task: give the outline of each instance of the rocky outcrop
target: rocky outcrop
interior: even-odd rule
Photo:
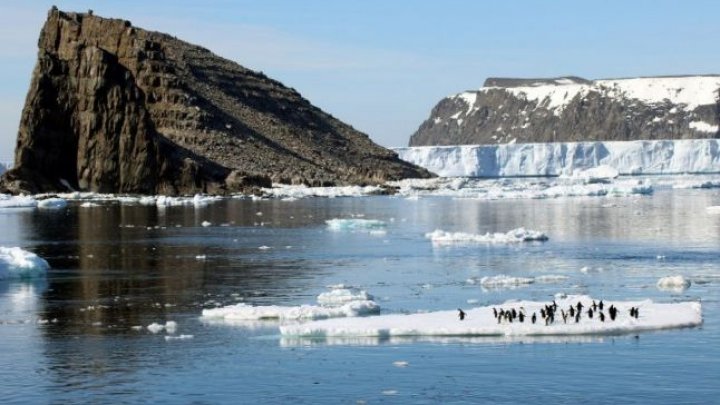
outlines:
[[[433,109],[430,116],[410,138],[410,146],[437,145],[524,143],[545,142],[565,142],[710,138],[719,138],[720,106],[718,100],[720,76],[657,77],[590,81],[573,76],[548,79],[489,78],[480,90],[461,93],[441,100]]]
[[[105,192],[180,194],[203,192],[219,194],[247,190],[275,182],[317,185],[374,184],[406,177],[428,177],[431,173],[398,159],[396,154],[373,143],[368,137],[312,105],[294,90],[263,75],[170,36],[133,27],[129,21],[102,18],[89,14],[63,12],[52,8],[40,35],[38,58],[20,122],[14,168],[1,177],[0,188],[13,192],[48,192],[72,189]]]

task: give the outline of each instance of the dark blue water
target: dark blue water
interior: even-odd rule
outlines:
[[[414,201],[389,197],[254,201],[229,199],[204,208],[123,206],[110,203],[97,208],[70,207],[61,211],[3,211],[0,215],[0,246],[21,246],[45,257],[53,267],[46,279],[33,282],[0,282],[0,388],[4,403],[373,403],[636,403],[640,404],[717,403],[720,395],[720,216],[706,212],[705,207],[720,204],[718,190],[662,190],[644,197],[484,201],[427,198]],[[354,284],[373,294],[386,313],[458,308],[499,303],[509,299],[550,299],[556,292],[581,293],[607,299],[702,300],[704,321],[703,327],[623,336],[504,341],[499,339],[308,341],[279,338],[276,323],[233,325],[207,323],[198,318],[203,308],[244,302],[257,305],[310,305],[328,284]],[[547,243],[520,245],[433,247],[423,234],[438,229],[478,233],[503,232],[521,226],[546,232],[551,238]],[[566,275],[567,281],[508,289],[485,290],[466,279],[500,274],[515,276]],[[324,220],[359,215],[389,222],[385,235],[327,231]],[[192,334],[192,340],[165,341],[164,335],[131,328],[169,320],[178,322],[178,334]],[[654,285],[660,277],[680,274],[696,282],[682,292],[660,291]],[[200,226],[207,219],[213,227]]]

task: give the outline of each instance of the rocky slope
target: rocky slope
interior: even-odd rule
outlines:
[[[410,138],[410,146],[439,145],[551,142],[717,138],[720,119],[720,105],[718,101],[720,76],[685,76],[681,77],[657,77],[590,81],[576,77],[565,77],[550,79],[527,79],[489,78],[480,90],[464,92],[441,100],[433,109],[430,116]]]
[[[373,143],[368,137],[312,105],[294,90],[263,75],[168,35],[136,28],[128,21],[102,18],[89,14],[63,12],[52,8],[40,35],[38,58],[20,122],[14,168],[2,176],[0,189],[13,192],[47,192],[67,189],[66,184],[75,189],[108,192],[177,194],[198,192],[221,193],[239,191],[276,182],[318,185],[382,183],[387,180],[409,177],[427,177],[431,173],[398,159],[394,153]]]

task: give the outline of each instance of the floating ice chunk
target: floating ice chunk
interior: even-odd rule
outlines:
[[[33,253],[25,250],[19,247],[0,247],[0,280],[5,279],[16,278],[25,279],[44,276],[50,267],[47,261]]]
[[[697,326],[702,324],[702,311],[700,302],[656,303],[650,300],[640,301],[605,301],[606,306],[614,305],[618,310],[617,318],[612,322],[607,315],[603,323],[598,315],[591,319],[585,315],[577,322],[563,323],[559,317],[551,324],[524,322],[498,323],[493,315],[492,306],[480,307],[467,310],[465,320],[459,322],[456,310],[409,314],[396,314],[357,318],[320,320],[301,324],[288,324],[279,326],[282,336],[307,337],[371,337],[384,338],[405,336],[409,337],[428,336],[530,336],[589,335],[613,335],[665,329]],[[520,301],[513,301],[499,306],[523,308],[526,314],[538,313],[548,302]],[[587,309],[591,304],[593,298],[586,296],[569,296],[563,299],[557,298],[558,307],[565,308],[581,301]],[[630,307],[639,308],[640,318],[630,317],[629,312]]]
[[[292,320],[305,320],[322,319],[340,317],[354,317],[379,313],[380,308],[374,301],[353,301],[341,306],[333,307],[318,306],[312,305],[290,306],[254,306],[243,303],[217,308],[207,309],[202,310],[202,317],[206,318],[223,319],[227,321],[250,320],[277,320],[281,321]]]
[[[447,244],[470,243],[502,244],[538,241],[548,241],[547,235],[542,232],[530,230],[523,228],[518,228],[504,233],[487,233],[483,235],[458,232],[449,232],[438,230],[425,234],[426,238],[431,239],[434,244]]]
[[[258,247],[259,250],[267,250],[271,249],[271,247],[264,245]]]
[[[517,287],[519,286],[531,284],[535,282],[535,278],[519,277],[512,277],[505,275],[499,275],[495,276],[490,276],[482,277],[480,281],[480,286],[487,288]]]
[[[102,205],[93,202],[89,202],[89,201],[81,204],[80,207],[85,208],[99,207]]]
[[[166,336],[164,337],[166,341],[186,340],[193,339],[194,337],[194,335],[182,334],[183,335],[175,336]]]
[[[562,275],[541,275],[543,276],[538,276],[534,278],[535,282],[540,283],[548,284],[561,282],[566,281],[569,277]]]
[[[206,260],[207,258],[208,257],[204,254],[202,255],[196,255],[195,258],[197,260]]]
[[[663,277],[658,280],[657,285],[658,289],[664,290],[679,291],[683,291],[691,286],[691,281],[680,275],[675,276],[671,276]]]
[[[205,227],[209,227],[213,224],[211,222],[204,220],[206,221],[202,221],[201,226]]]
[[[328,229],[335,231],[352,230],[373,230],[384,229],[386,226],[386,222],[379,220],[351,218],[353,219],[334,219],[326,220],[326,222]]]
[[[365,290],[361,290],[355,287],[340,285],[335,286],[330,286],[331,290],[332,291],[324,292],[318,295],[317,300],[318,304],[325,306],[337,306],[356,301],[370,301],[374,299],[373,295],[368,294]]]
[[[27,196],[14,196],[6,194],[0,194],[0,208],[34,208],[38,206],[38,202],[35,198]]]
[[[396,361],[392,364],[396,367],[403,368],[408,366],[410,364],[406,361]]]
[[[168,333],[173,334],[177,331],[177,323],[174,321],[167,321],[164,325],[157,323],[153,322],[153,323],[147,326],[147,328],[151,333],[156,334],[164,330]]]
[[[38,200],[38,208],[45,209],[63,209],[67,207],[67,200],[60,198],[46,198],[48,199]]]

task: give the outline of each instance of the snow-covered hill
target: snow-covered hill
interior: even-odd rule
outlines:
[[[713,138],[718,136],[718,92],[720,88],[720,76],[657,77],[599,80],[591,81],[575,77],[548,79],[514,79],[490,78],[480,90],[459,93],[441,100],[432,111],[431,115],[411,138],[410,146],[431,145],[481,144],[576,141],[676,139]]]
[[[444,177],[506,177],[529,176],[558,176],[603,165],[613,167],[622,175],[641,174],[720,173],[720,140],[716,139],[681,140],[584,142],[449,146],[394,148],[401,159],[416,164]]]

